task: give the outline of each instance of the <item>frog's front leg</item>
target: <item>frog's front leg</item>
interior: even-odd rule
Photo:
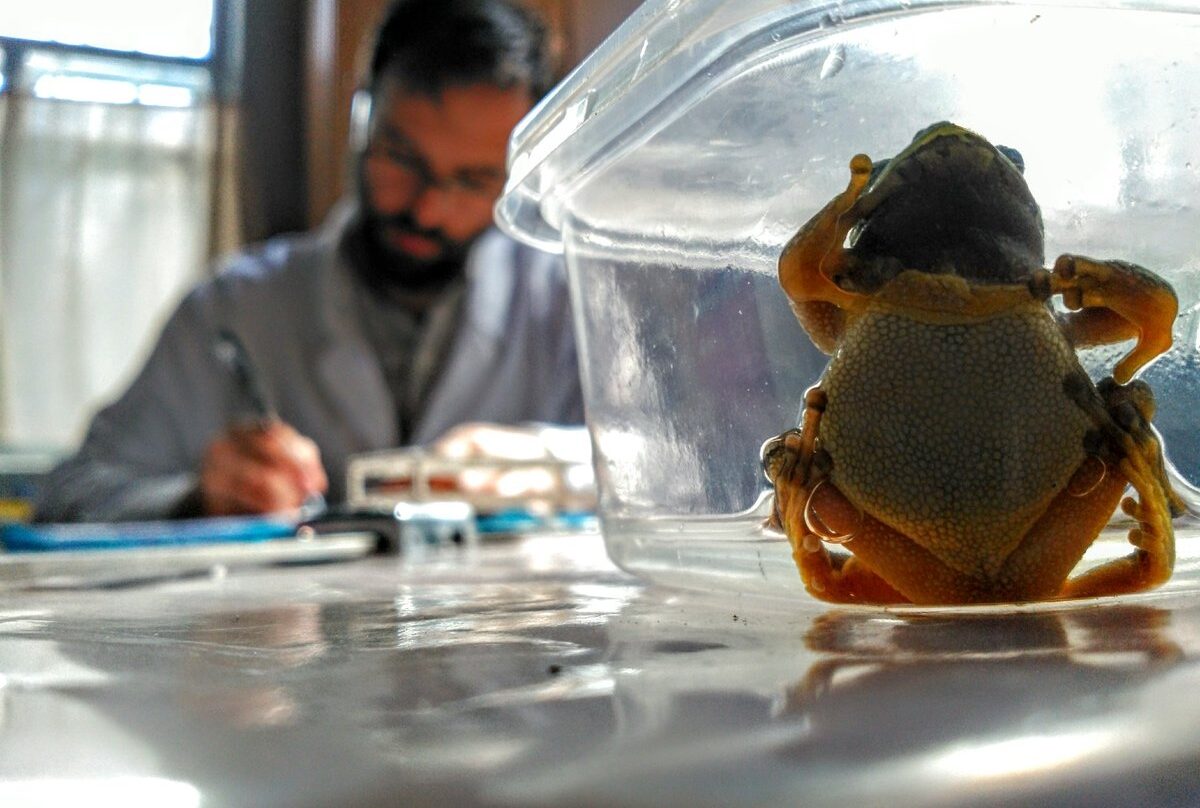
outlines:
[[[907,600],[874,572],[853,557],[830,554],[822,541],[845,541],[854,537],[866,517],[842,496],[828,479],[830,464],[829,456],[816,446],[819,425],[826,403],[826,395],[818,385],[807,391],[801,426],[768,441],[762,449],[764,472],[775,487],[775,520],[788,537],[803,581],[810,592],[821,599],[839,602],[897,603]]]
[[[833,353],[844,327],[844,308],[852,302],[855,296],[841,289],[836,282],[844,266],[844,243],[850,231],[859,220],[853,209],[869,181],[872,165],[868,156],[859,154],[850,161],[851,178],[845,191],[833,199],[795,234],[784,248],[779,261],[779,281],[790,301],[794,313],[817,347],[827,353]]]
[[[1073,344],[1082,346],[1115,342],[1136,338],[1137,344],[1115,367],[1113,375],[1117,382],[1124,384],[1147,362],[1170,348],[1172,341],[1172,328],[1178,309],[1178,301],[1171,286],[1150,271],[1132,263],[1114,260],[1103,261],[1074,255],[1063,255],[1057,259],[1052,272],[1035,277],[1035,283],[1041,283],[1044,294],[1061,294],[1064,303],[1071,311],[1063,317],[1064,327]]]

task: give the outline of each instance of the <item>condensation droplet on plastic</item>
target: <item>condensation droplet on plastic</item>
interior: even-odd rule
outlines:
[[[833,13],[825,13],[820,19],[818,24],[820,29],[826,29],[835,27],[842,21],[840,15],[836,15]]]
[[[863,523],[863,515],[861,511],[854,507],[853,518],[853,525],[842,525],[847,529],[840,531],[831,527],[817,510],[814,504],[814,498],[823,483],[819,484],[811,491],[804,507],[803,518],[809,534],[814,535],[822,541],[832,544],[845,544],[856,536]]]
[[[1067,491],[1070,496],[1082,499],[1096,489],[1107,477],[1107,464],[1101,459],[1095,456],[1087,456],[1068,483]]]
[[[826,57],[822,65],[819,76],[823,80],[831,78],[841,71],[844,66],[846,57],[846,50],[844,46],[839,44],[832,47]]]

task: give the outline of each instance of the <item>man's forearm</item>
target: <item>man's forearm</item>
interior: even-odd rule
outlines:
[[[35,520],[46,522],[128,521],[171,518],[199,515],[196,475],[192,473],[146,474],[130,468],[76,458],[52,472],[44,482],[35,507]]]

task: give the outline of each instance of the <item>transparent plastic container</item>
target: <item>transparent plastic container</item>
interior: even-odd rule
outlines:
[[[1200,364],[1196,312],[1200,286],[1200,95],[1200,6],[1187,2],[1088,2],[1004,3],[904,0],[827,3],[768,0],[650,0],[528,116],[512,137],[509,185],[496,210],[501,226],[524,241],[564,253],[571,274],[605,539],[612,559],[635,573],[669,583],[765,592],[803,593],[786,541],[761,527],[770,504],[758,454],[763,440],[796,425],[804,391],[817,380],[827,360],[797,324],[775,277],[779,251],[797,228],[847,184],[849,159],[861,151],[877,159],[894,155],[931,122],[950,120],[1023,153],[1027,179],[1044,217],[1047,263],[1063,252],[1129,260],[1153,269],[1173,283],[1181,302],[1174,349],[1142,372],[1159,400],[1156,420],[1177,485],[1194,506],[1200,477]],[[1176,524],[1179,562],[1170,587],[1200,587],[1196,531],[1185,521]],[[1113,524],[1083,562],[1126,554],[1126,526]],[[1084,364],[1096,379],[1106,375],[1128,344],[1085,352]]]

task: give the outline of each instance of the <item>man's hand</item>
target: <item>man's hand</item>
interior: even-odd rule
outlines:
[[[430,479],[430,484],[441,483],[444,490],[464,494],[474,498],[498,498],[521,502],[531,508],[537,503],[568,503],[571,510],[589,509],[595,506],[595,481],[591,466],[590,440],[583,427],[557,427],[545,425],[510,426],[486,423],[466,423],[451,429],[428,448],[435,457],[458,461],[461,467],[450,482]]]
[[[328,482],[316,444],[285,423],[275,420],[260,424],[232,427],[212,442],[206,451],[200,474],[201,503],[205,514],[224,515],[285,511],[299,508],[309,496],[326,492]]]
[[[516,460],[521,461],[550,460],[588,464],[591,460],[590,443],[586,430],[581,427],[562,427],[543,425],[512,426],[472,421],[452,428],[430,446],[430,450],[437,456],[462,460],[473,459]]]

